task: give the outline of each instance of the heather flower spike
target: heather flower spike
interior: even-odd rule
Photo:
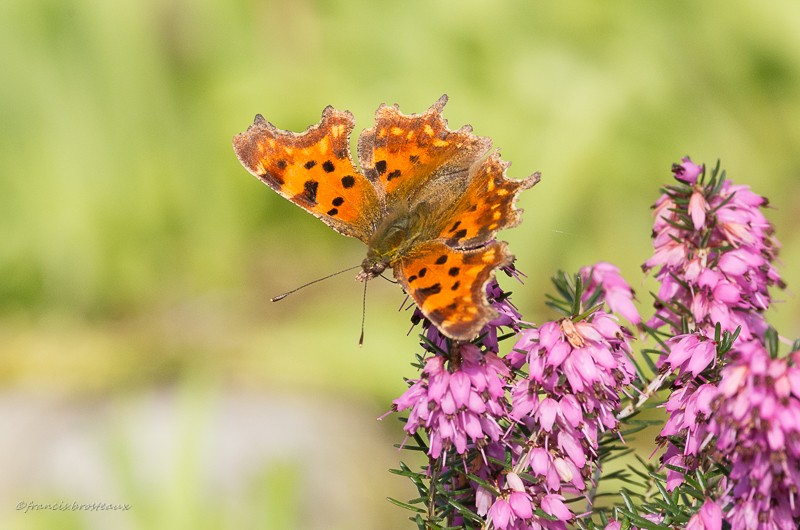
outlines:
[[[784,284],[773,265],[779,245],[773,235],[773,229],[760,210],[768,202],[745,186],[735,185],[716,167],[707,180],[704,171],[687,157],[673,168],[678,185],[667,186],[655,206],[654,237],[654,254],[643,266],[645,271],[657,269],[656,278],[661,284],[657,297],[656,313],[647,324],[654,329],[667,324],[675,334],[684,331],[676,326],[684,318],[688,318],[692,328],[711,335],[716,324],[721,324],[723,331],[733,332],[739,327],[743,339],[761,336],[767,328],[762,313],[770,304],[769,286]]]
[[[688,522],[686,529],[721,528],[723,518],[733,530],[796,528],[800,515],[796,497],[800,484],[800,444],[785,443],[791,439],[800,440],[800,405],[789,384],[797,362],[793,353],[787,360],[770,356],[765,346],[771,336],[763,314],[772,302],[768,288],[785,286],[773,265],[779,246],[772,227],[760,211],[768,202],[745,186],[734,185],[717,166],[710,174],[687,158],[673,168],[678,185],[668,186],[655,205],[654,256],[644,264],[644,270],[657,269],[656,277],[661,283],[654,315],[647,324],[667,335],[659,364],[673,374],[672,392],[664,406],[669,416],[659,438],[666,448],[663,458],[669,491],[683,487],[688,477],[722,466],[729,471],[714,483],[714,490]]]
[[[405,429],[411,435],[419,429],[428,430],[430,445],[428,453],[433,458],[438,458],[444,450],[452,448],[459,454],[464,454],[469,443],[482,443],[499,439],[502,431],[498,422],[505,414],[504,389],[504,380],[509,374],[508,368],[493,352],[482,353],[474,343],[458,344],[450,353],[457,365],[451,368],[444,356],[435,355],[428,358],[421,377],[399,398],[394,401],[396,411],[410,410]]]
[[[394,403],[394,410],[407,413],[404,429],[429,456],[423,474],[401,469],[419,488],[419,498],[412,502],[418,527],[465,528],[477,530],[655,529],[660,530],[786,530],[799,528],[800,513],[800,340],[789,355],[780,355],[778,334],[770,329],[763,314],[772,302],[770,288],[785,286],[774,265],[780,245],[762,211],[768,202],[745,186],[733,184],[718,167],[708,168],[687,158],[673,166],[674,182],[666,187],[654,207],[653,254],[643,266],[659,283],[652,316],[644,320],[637,309],[635,294],[616,266],[603,261],[583,268],[574,277],[561,273],[553,279],[556,294],[546,302],[559,316],[537,325],[527,322],[495,280],[484,287],[494,315],[471,342],[446,338],[417,311],[411,321],[422,325],[424,354],[418,357],[421,373]],[[634,419],[665,384],[671,392],[662,406],[668,416],[656,440],[664,450],[659,463],[642,461],[645,471],[618,472],[626,489],[642,482],[640,493],[623,492],[624,501],[610,508],[595,503],[606,460],[623,450],[622,442],[649,422]],[[642,350],[653,377],[647,382],[646,370],[634,363],[631,333],[621,322],[653,337],[657,345]],[[501,270],[520,280],[521,275],[511,265]]]

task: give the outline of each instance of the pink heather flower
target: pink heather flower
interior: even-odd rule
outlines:
[[[681,164],[673,164],[672,171],[676,179],[692,186],[697,181],[697,177],[703,172],[703,166],[699,166],[693,163],[689,157],[684,157]]]
[[[669,415],[667,422],[661,432],[661,436],[675,436],[681,434],[686,437],[686,453],[696,455],[703,444],[707,442],[705,424],[712,411],[712,402],[719,392],[715,385],[707,383],[696,388],[691,384],[682,387],[672,393],[664,406]]]
[[[710,208],[710,207],[704,196],[702,187],[701,187],[694,190],[689,201],[688,212],[693,222],[694,229],[699,230],[704,228],[706,223],[706,213]]]
[[[684,456],[678,447],[673,444],[668,444],[666,450],[660,459],[664,465],[674,466],[685,470],[688,466],[686,465]],[[666,486],[668,491],[672,491],[683,483],[684,479],[684,473],[668,468],[666,468]]]
[[[515,473],[511,472],[504,475],[506,485],[501,496],[497,497],[488,512],[487,520],[491,521],[495,528],[516,528],[532,518],[534,510],[531,497],[526,491],[525,482]]]
[[[686,530],[721,530],[722,526],[722,514],[721,509],[717,503],[712,500],[707,499],[697,513],[692,516],[686,526]]]
[[[504,499],[501,497],[496,499],[496,500],[489,510],[487,519],[491,522],[496,529],[501,530],[506,529],[511,521],[513,516],[513,512],[510,504]]]
[[[716,215],[722,234],[728,242],[735,246],[750,245],[757,244],[759,240],[766,239],[768,233],[772,231],[771,225],[763,216],[758,208],[766,203],[765,199],[752,193],[748,186],[738,186],[726,181],[720,191],[721,195],[733,197],[729,203],[721,206]]]
[[[675,373],[691,373],[695,378],[716,360],[716,343],[699,332],[686,335],[677,335],[665,341],[670,351],[664,361]]]
[[[493,497],[490,491],[481,486],[477,486],[475,496],[476,514],[483,516],[487,515],[489,510],[492,506],[493,501]]]
[[[497,422],[506,415],[505,391],[504,382],[510,375],[508,367],[493,352],[483,352],[473,343],[459,345],[457,352],[460,362],[456,367],[448,367],[443,356],[435,355],[428,359],[420,379],[413,383],[407,391],[393,402],[395,410],[399,411],[410,409],[408,420],[404,428],[410,435],[422,428],[429,433],[429,455],[437,459],[444,449],[454,448],[458,454],[465,454],[470,441],[498,440],[503,432]]]
[[[573,517],[560,496],[549,492],[537,481],[531,481],[497,463],[505,460],[506,455],[511,455],[513,468],[517,467],[518,459],[525,455],[525,443],[518,443],[508,438],[499,442],[489,442],[483,449],[485,456],[479,455],[469,461],[470,472],[484,481],[493,484],[495,489],[491,491],[473,481],[468,481],[475,492],[474,500],[468,498],[468,494],[458,501],[468,505],[474,503],[476,514],[486,517],[487,523],[496,529],[525,530],[533,528],[541,530],[566,530],[565,522]],[[536,514],[539,509],[557,519],[552,520]],[[457,526],[462,523],[457,517],[452,526]]]
[[[508,502],[515,517],[523,520],[530,519],[533,515],[533,508],[529,495],[523,491],[514,491],[509,496]]]
[[[715,454],[715,439],[709,423],[715,410],[714,405],[718,401],[719,389],[714,383],[706,383],[697,387],[693,382],[673,391],[664,407],[668,414],[668,419],[659,436],[660,441],[668,441],[671,436],[681,440],[682,448],[671,442],[667,444],[667,449],[661,459],[664,464],[688,471],[694,470],[707,458],[712,458]],[[683,483],[684,473],[667,467],[667,490],[672,491]]]
[[[608,262],[600,262],[590,267],[584,267],[579,271],[585,282],[584,302],[597,290],[601,290],[605,301],[612,312],[618,313],[636,326],[642,321],[638,311],[633,303],[634,293],[630,286],[622,277],[618,268]]]
[[[508,367],[498,356],[498,327],[519,330],[520,315],[495,280],[487,285],[488,299],[499,315],[485,326],[479,344],[461,344],[452,342],[426,320],[417,307],[412,317],[412,327],[422,321],[428,343],[423,346],[435,355],[429,358],[420,379],[414,382],[406,392],[393,402],[395,411],[410,409],[409,418],[404,428],[410,435],[421,428],[427,431],[429,439],[429,453],[434,459],[452,447],[459,454],[465,454],[472,443],[498,440],[503,432],[499,423],[506,415],[505,380],[511,375]],[[516,278],[520,275],[511,267],[505,267],[504,271]],[[444,351],[449,358],[457,358],[456,364],[447,362]]]
[[[549,515],[556,517],[561,521],[566,521],[573,518],[573,514],[563,501],[564,501],[564,496],[553,494],[543,496],[541,506],[542,510]]]

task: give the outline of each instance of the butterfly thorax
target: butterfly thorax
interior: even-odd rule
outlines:
[[[369,240],[367,256],[362,263],[362,270],[356,278],[361,281],[366,281],[379,275],[387,268],[392,266],[401,257],[406,256],[422,233],[421,228],[424,212],[421,211],[425,205],[418,205],[412,211],[403,206],[396,209],[385,217]]]

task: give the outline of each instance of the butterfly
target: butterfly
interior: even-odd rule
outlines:
[[[519,181],[504,176],[509,163],[502,161],[497,151],[491,151],[491,139],[474,135],[470,125],[451,132],[441,114],[448,98],[444,94],[425,113],[404,115],[397,105],[382,105],[377,109],[374,127],[362,131],[357,144],[359,168],[355,166],[350,153],[350,136],[355,124],[351,112],[325,108],[320,122],[300,134],[278,129],[258,114],[249,129],[233,138],[234,151],[245,168],[279,194],[309,212],[341,234],[359,239],[367,244],[367,253],[356,279],[367,282],[391,267],[395,278],[428,320],[450,339],[467,341],[473,339],[497,313],[488,303],[485,288],[497,269],[510,264],[513,260],[506,243],[495,240],[495,232],[519,224],[521,211],[513,205],[519,192],[539,182],[539,172]]]

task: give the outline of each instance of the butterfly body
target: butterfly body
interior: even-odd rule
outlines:
[[[375,127],[364,131],[358,141],[360,171],[353,165],[349,151],[349,137],[354,125],[351,113],[325,108],[321,122],[300,134],[279,130],[258,115],[251,128],[234,138],[234,148],[242,164],[259,179],[342,234],[358,238],[367,244],[367,253],[357,280],[366,281],[391,268],[398,282],[425,314],[446,336],[464,341],[475,337],[496,312],[489,306],[483,289],[496,269],[512,261],[505,244],[494,239],[496,231],[518,224],[520,211],[513,206],[518,192],[539,182],[538,173],[522,181],[505,178],[506,164],[496,152],[487,155],[491,144],[487,138],[475,136],[468,125],[456,131],[450,131],[440,113],[447,99],[444,95],[425,114],[403,115],[396,106],[382,106],[377,110]]]
[[[427,236],[426,231],[426,224],[429,217],[428,203],[420,203],[412,209],[406,206],[401,207],[392,212],[388,213],[368,242],[368,249],[366,258],[362,263],[363,274],[356,277],[362,281],[373,278],[387,268],[393,268],[399,260],[410,255],[419,240],[425,240]]]

